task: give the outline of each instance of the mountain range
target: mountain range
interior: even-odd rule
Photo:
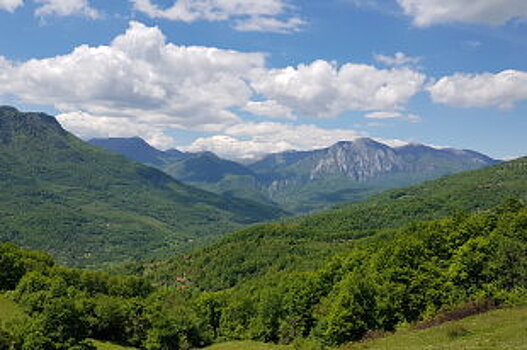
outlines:
[[[497,160],[473,151],[447,148],[439,149],[419,144],[410,144],[400,147],[391,147],[368,138],[362,138],[352,141],[341,141],[327,148],[309,151],[290,151],[268,155],[257,161],[249,164],[243,164],[221,158],[210,152],[188,153],[172,150],[163,152],[154,148],[141,139],[137,138],[92,139],[90,143],[124,155],[129,158],[159,168],[176,179],[200,188],[227,196],[256,200],[266,204],[273,204],[293,213],[305,212],[330,206],[336,203],[361,200],[386,189],[412,184],[446,175],[496,164]]]
[[[34,344],[55,349],[93,349],[88,338],[142,348],[188,348],[232,340],[253,340],[286,344],[303,349],[323,348],[365,339],[371,334],[393,332],[402,326],[419,325],[441,319],[445,311],[463,316],[506,305],[524,305],[527,285],[527,206],[527,157],[375,194],[359,202],[343,203],[329,210],[285,218],[284,210],[227,194],[214,194],[179,182],[159,169],[177,168],[183,178],[200,180],[195,183],[216,183],[230,176],[251,178],[270,193],[269,187],[308,186],[346,179],[357,186],[374,183],[380,178],[393,182],[410,174],[454,172],[465,166],[479,167],[496,161],[472,151],[438,150],[418,144],[392,148],[369,139],[341,142],[326,149],[270,155],[249,166],[227,161],[209,153],[165,152],[153,149],[140,139],[128,139],[129,144],[121,149],[137,160],[88,144],[65,131],[53,117],[40,113],[22,113],[11,107],[0,108],[0,240],[49,251],[65,264],[112,270],[112,274],[56,266],[51,257],[40,252],[22,250],[11,244],[0,243],[0,291],[8,291],[9,307],[0,297],[0,324],[5,320],[6,310],[19,309],[20,321],[0,326],[0,347],[34,348]],[[281,218],[272,222],[243,227],[242,225]],[[157,163],[158,170],[138,161]],[[116,276],[122,270],[137,276]],[[191,240],[202,243],[189,248]]]
[[[0,208],[0,241],[10,241],[25,247],[45,250],[52,253],[61,261],[71,265],[88,266],[173,253],[196,241],[202,241],[251,223],[275,219],[285,214],[282,210],[244,199],[225,197],[192,187],[175,180],[163,172],[130,160],[122,156],[88,144],[64,130],[54,117],[41,113],[23,113],[11,107],[0,107]]]
[[[357,241],[365,237],[381,236],[383,230],[399,228],[413,223],[439,219],[453,215],[462,218],[472,213],[485,212],[515,198],[527,204],[527,157],[491,166],[448,176],[415,185],[386,191],[359,202],[345,203],[331,209],[286,219],[281,222],[255,225],[224,237],[218,242],[204,249],[198,249],[186,255],[185,261],[177,256],[146,270],[148,274],[154,275],[158,281],[166,280],[167,276],[184,274],[204,289],[216,289],[229,288],[247,279],[253,279],[270,271],[311,269],[326,263],[330,256],[350,250]]]

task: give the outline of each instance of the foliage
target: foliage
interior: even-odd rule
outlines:
[[[8,244],[0,245],[0,256],[7,270],[18,271],[10,267],[25,266],[24,274],[12,274],[0,288],[10,289],[13,284],[17,286],[9,295],[31,316],[23,322],[15,322],[2,330],[0,340],[15,349],[91,349],[90,338],[148,349],[186,349],[226,340],[248,340],[293,344],[293,348],[320,349],[327,345],[336,345],[363,338],[366,333],[395,330],[398,326],[423,320],[472,300],[492,300],[497,304],[514,301],[527,292],[527,211],[518,201],[506,203],[494,210],[468,215],[456,215],[439,220],[412,224],[402,228],[381,231],[372,236],[356,240],[347,252],[338,254],[314,271],[268,271],[263,275],[241,281],[232,287],[218,291],[200,291],[181,275],[179,285],[166,287],[151,285],[139,277],[115,276],[104,273],[71,269],[52,264],[47,255],[18,249]]]
[[[382,231],[375,235],[355,241],[349,252],[336,256],[315,272],[269,271],[262,275],[240,281],[231,288],[220,291],[202,293],[195,302],[199,305],[198,313],[216,339],[231,340],[249,339],[258,341],[287,343],[309,336],[330,345],[334,345],[360,339],[367,333],[377,331],[393,331],[400,325],[424,320],[440,312],[472,300],[493,300],[498,304],[511,300],[520,291],[526,291],[527,285],[527,210],[514,206],[505,205],[495,210],[471,215],[456,215],[439,220],[412,224],[400,229]]]
[[[53,117],[35,113],[22,113],[7,107],[0,107],[0,232],[0,241],[10,241],[22,246],[48,251],[61,262],[74,266],[87,266],[98,267],[107,262],[136,260],[147,257],[160,257],[186,248],[192,240],[204,241],[247,224],[277,218],[285,213],[281,210],[249,201],[219,196],[181,184],[159,170],[147,167],[96,147],[91,146],[63,130]]]

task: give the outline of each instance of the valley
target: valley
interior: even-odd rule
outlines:
[[[278,348],[319,349],[388,346],[385,342],[403,340],[405,345],[418,344],[421,334],[431,334],[427,345],[477,341],[470,336],[482,331],[468,319],[449,327],[469,329],[466,334],[444,338],[444,325],[416,333],[404,329],[470,303],[491,303],[503,309],[527,304],[525,289],[527,280],[527,207],[527,158],[522,158],[387,191],[357,202],[343,203],[329,210],[289,217],[278,207],[211,193],[182,184],[161,171],[86,144],[64,131],[53,117],[2,108],[2,127],[4,167],[4,193],[17,196],[22,202],[3,200],[1,205],[13,214],[3,217],[3,233],[17,229],[17,235],[3,236],[2,240],[49,251],[55,259],[46,253],[24,250],[10,244],[0,244],[0,285],[5,293],[1,305],[11,322],[5,323],[1,341],[20,346],[30,341],[59,344],[57,348],[100,348],[190,349],[212,345],[211,349],[262,348]],[[101,240],[86,241],[97,217],[87,206],[107,208],[99,213],[109,225],[95,236]],[[166,250],[151,249],[157,244],[175,243],[179,239],[205,239],[195,248],[168,246]],[[127,227],[136,227],[140,212],[146,227],[167,227],[164,236],[157,236],[150,229],[141,235]],[[86,249],[105,248],[92,260],[80,260],[77,246]],[[186,226],[193,216],[194,230],[182,237],[177,228]],[[388,334],[386,338],[362,342],[371,333]],[[68,214],[80,221],[72,233],[72,223],[60,215]],[[487,330],[486,337],[503,346],[508,346]],[[99,272],[63,266],[86,266],[110,272]],[[43,224],[44,217],[53,217],[48,228]],[[504,325],[499,334],[513,332]],[[22,314],[23,323],[11,315]],[[126,255],[117,254],[126,246]],[[67,260],[68,254],[79,261]],[[221,162],[215,155],[205,155]],[[110,206],[116,214],[108,215]],[[267,223],[250,223],[276,219]]]
[[[527,0],[116,0],[0,0],[0,350],[527,350]]]
[[[79,266],[96,266],[101,263],[131,261],[143,258],[171,254],[193,244],[200,239],[206,240],[251,223],[279,218],[287,213],[277,208],[263,205],[253,201],[223,197],[182,184],[162,172],[89,145],[64,130],[53,117],[40,113],[22,113],[11,107],[0,107],[0,114],[0,223],[0,240],[15,242],[25,247],[50,251],[62,262]]]

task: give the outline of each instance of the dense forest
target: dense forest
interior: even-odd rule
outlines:
[[[172,287],[152,284],[143,278],[118,276],[66,268],[55,264],[47,254],[22,250],[6,243],[1,246],[0,286],[7,296],[22,306],[28,318],[3,326],[0,343],[4,348],[21,349],[91,349],[89,338],[111,341],[146,349],[186,349],[203,346],[212,342],[236,339],[251,339],[269,342],[290,343],[305,338],[321,346],[338,344],[363,338],[370,331],[393,330],[400,325],[428,319],[440,312],[458,307],[468,302],[501,304],[525,301],[527,284],[527,210],[520,200],[508,200],[496,208],[472,214],[458,213],[439,220],[414,223],[398,229],[384,229],[371,236],[355,240],[348,250],[325,260],[320,268],[302,271],[269,271],[255,278],[248,278],[231,288],[208,290],[195,281],[175,275]]]

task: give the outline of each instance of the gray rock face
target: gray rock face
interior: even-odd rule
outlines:
[[[368,139],[360,139],[354,142],[340,142],[322,152],[315,157],[309,179],[313,181],[324,178],[329,175],[341,175],[355,180],[359,182],[363,182],[380,174],[395,171],[402,171],[404,168],[404,163],[393,149],[389,147]]]
[[[449,149],[437,149],[423,145],[416,144],[393,148],[368,138],[362,138],[354,141],[342,141],[328,148],[309,152],[290,152],[270,155],[258,162],[250,165],[251,169],[269,180],[273,188],[282,187],[287,180],[290,184],[293,179],[297,182],[314,182],[326,179],[340,177],[362,183],[381,178],[386,175],[420,175],[432,177],[494,164],[498,161],[473,151]],[[277,186],[278,181],[282,186]]]

